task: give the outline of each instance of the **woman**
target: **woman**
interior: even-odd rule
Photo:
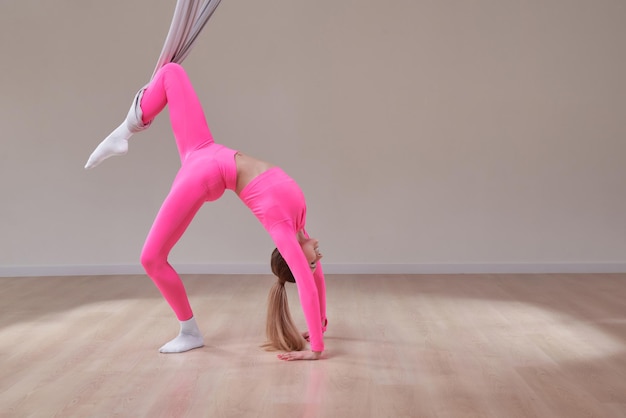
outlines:
[[[162,353],[179,353],[203,346],[203,338],[197,325],[183,284],[178,274],[167,261],[168,255],[204,202],[218,200],[226,190],[233,190],[258,218],[273,239],[279,254],[295,279],[308,330],[311,351],[298,351],[303,348],[302,335],[293,336],[293,325],[283,298],[274,286],[269,297],[267,330],[269,342],[266,347],[291,351],[277,355],[282,360],[319,359],[324,349],[323,336],[326,327],[325,284],[317,241],[309,237],[305,230],[306,204],[301,190],[294,180],[277,167],[214,142],[198,98],[184,69],[178,64],[171,63],[161,67],[149,84],[139,91],[125,121],[100,143],[89,158],[85,168],[93,168],[110,156],[126,154],[128,147],[128,139],[135,133],[147,128],[155,117],[168,105],[172,128],[181,160],[181,166],[148,234],[141,255],[141,263],[175,313],[180,323],[179,336],[159,348]],[[279,287],[282,279],[277,273]]]

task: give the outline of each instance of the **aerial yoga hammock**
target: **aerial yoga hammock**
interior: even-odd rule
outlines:
[[[272,238],[277,248],[271,258],[272,270],[278,279],[270,291],[266,329],[268,340],[266,347],[286,351],[277,356],[284,360],[314,360],[320,358],[324,349],[323,336],[327,326],[325,282],[317,240],[310,238],[305,229],[306,207],[304,196],[297,183],[278,167],[236,151],[214,142],[198,98],[185,71],[180,64],[189,53],[195,40],[221,0],[178,0],[172,22],[164,46],[149,83],[137,92],[124,122],[99,144],[89,158],[85,168],[93,168],[109,157],[126,154],[128,147],[128,140],[133,134],[146,129],[157,115],[168,105],[172,128],[181,160],[181,167],[146,239],[141,255],[141,263],[181,322],[178,336],[159,348],[162,353],[179,353],[204,346],[203,337],[197,325],[182,281],[167,259],[171,250],[181,237],[204,202],[218,200],[226,190],[233,190],[260,221]],[[299,333],[290,316],[284,286],[285,281],[295,281],[308,329],[303,335]],[[310,351],[304,353],[305,337],[310,343]]]
[[[216,9],[221,0],[177,0],[173,16],[168,33],[150,80],[152,81],[159,70],[168,63],[176,63],[181,64],[190,52],[200,33]],[[132,134],[139,132],[147,128],[151,121],[144,124],[141,120],[140,100],[144,90],[149,83],[137,93],[129,111],[127,120],[99,145],[89,158],[85,168],[92,168],[111,156],[127,154],[128,149],[128,140]]]
[[[172,62],[180,64],[188,55],[199,34],[215,11],[221,0],[178,0],[168,34],[159,58],[151,78],[153,78],[161,67],[167,63]]]

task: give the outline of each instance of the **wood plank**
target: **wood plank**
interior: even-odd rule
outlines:
[[[273,353],[262,350],[267,293],[274,279],[263,275],[187,275],[183,279],[207,346],[187,353],[164,355],[156,350],[178,332],[178,322],[150,280],[143,275],[131,276],[0,278],[0,417],[58,416],[69,417],[104,416],[160,417],[351,417],[512,417],[581,416],[626,417],[626,274],[586,275],[328,275],[328,324],[325,359],[317,362],[280,362]],[[293,317],[301,327],[305,326],[294,284],[287,287]]]

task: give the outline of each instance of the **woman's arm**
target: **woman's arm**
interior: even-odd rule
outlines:
[[[296,281],[301,307],[302,307],[309,332],[311,352],[296,352],[286,356],[285,360],[293,360],[306,359],[311,360],[318,359],[324,349],[324,345],[322,333],[322,326],[320,314],[320,303],[317,286],[308,262],[297,239],[296,235],[287,223],[279,223],[273,227],[270,233],[279,251],[287,263]]]

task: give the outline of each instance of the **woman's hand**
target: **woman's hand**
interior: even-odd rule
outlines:
[[[296,351],[294,352],[290,352],[278,354],[277,357],[282,360],[288,361],[299,360],[317,360],[321,358],[323,352],[305,351]]]
[[[303,331],[305,332],[301,332],[303,333],[301,334],[304,339],[308,342],[310,341],[309,334],[309,332],[307,331]]]

